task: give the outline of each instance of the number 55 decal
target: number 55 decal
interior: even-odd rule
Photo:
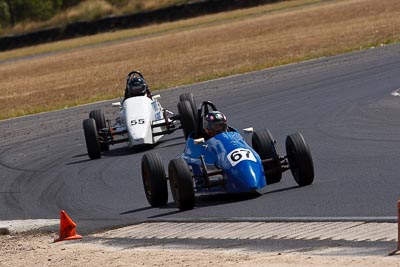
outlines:
[[[140,124],[144,124],[145,122],[145,120],[143,119],[137,119],[139,120],[134,119],[132,121],[131,119],[131,124],[132,126]]]
[[[233,167],[239,163],[240,162],[246,160],[248,160],[256,162],[256,159],[254,155],[250,150],[242,148],[238,148],[230,152],[227,156],[227,157],[229,161]]]

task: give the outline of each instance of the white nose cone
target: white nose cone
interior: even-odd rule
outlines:
[[[125,112],[125,118],[129,139],[129,145],[132,146],[142,144],[153,144],[153,139],[151,125],[154,115],[154,111],[152,107],[152,100],[145,96],[140,96],[136,97],[132,97],[124,101],[123,105]]]

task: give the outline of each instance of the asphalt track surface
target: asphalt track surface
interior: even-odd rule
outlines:
[[[226,114],[231,125],[238,129],[249,127],[269,129],[277,141],[280,154],[285,155],[284,143],[286,135],[299,131],[303,133],[311,149],[315,167],[315,182],[310,186],[299,188],[289,172],[284,173],[281,183],[266,187],[261,196],[254,198],[224,195],[203,196],[197,197],[195,209],[179,213],[170,193],[168,206],[152,209],[146,201],[141,178],[140,161],[145,151],[130,150],[123,144],[114,146],[98,160],[88,160],[81,122],[93,108],[101,108],[108,118],[115,119],[119,111],[109,101],[15,119],[0,121],[0,220],[41,219],[58,219],[61,208],[79,224],[81,233],[144,221],[169,221],[296,220],[350,220],[357,219],[395,222],[397,214],[397,201],[400,197],[399,161],[400,141],[400,96],[395,95],[400,86],[400,45],[387,46],[260,71],[162,91],[160,101],[163,106],[175,112],[179,94],[192,91],[198,103],[204,100],[212,100],[222,112]],[[164,138],[153,150],[160,153],[167,168],[168,161],[182,154],[185,142],[180,131]]]

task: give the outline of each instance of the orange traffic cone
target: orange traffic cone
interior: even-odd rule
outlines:
[[[64,210],[60,210],[60,229],[59,238],[54,241],[56,242],[66,240],[80,239],[83,237],[81,236],[76,234],[76,225],[69,216],[68,216]]]

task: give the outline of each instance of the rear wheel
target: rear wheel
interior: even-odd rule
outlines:
[[[289,163],[292,174],[295,180],[299,186],[304,186],[309,185],[313,182],[314,178],[314,170],[313,163],[310,151],[308,146],[302,134],[300,133],[295,133],[290,135],[286,139],[286,150]]]
[[[195,202],[195,198],[193,181],[192,174],[186,162],[181,158],[177,158],[170,161],[168,169],[170,185],[171,191],[175,202],[178,208],[182,211],[186,210],[193,209]]]
[[[142,176],[143,183],[146,196],[149,203],[152,207],[156,207],[166,205],[168,201],[168,193],[167,180],[162,161],[158,153],[150,153],[143,156],[141,164]]]
[[[101,158],[101,151],[99,139],[95,122],[95,120],[90,118],[88,119],[83,120],[83,126],[86,143],[86,145],[88,153],[90,159],[97,159]]]
[[[184,93],[179,96],[179,100],[180,102],[184,101],[188,101],[190,104],[192,108],[195,120],[197,117],[197,107],[195,99],[192,93]]]
[[[252,136],[252,145],[253,149],[257,152],[262,160],[267,159],[271,159],[273,160],[262,164],[263,166],[267,184],[271,184],[276,183],[280,181],[282,177],[282,173],[280,161],[279,156],[276,150],[275,144],[275,140],[274,140],[272,135],[267,129],[262,129],[262,130],[254,132]]]
[[[100,130],[106,128],[107,128],[105,117],[101,110],[97,109],[98,110],[92,110],[89,114],[89,118],[91,118],[95,120],[97,129]],[[109,151],[109,144],[105,142],[107,141],[105,140],[102,141],[104,142],[100,142],[101,151]]]
[[[92,110],[89,114],[89,118],[91,118],[95,120],[97,129],[102,129],[107,127],[105,117],[101,110],[97,109],[98,110]]]
[[[195,131],[196,127],[196,120],[194,116],[190,102],[186,100],[185,100],[178,103],[178,110],[180,117],[181,124],[184,132],[185,139],[187,139],[192,132]]]

